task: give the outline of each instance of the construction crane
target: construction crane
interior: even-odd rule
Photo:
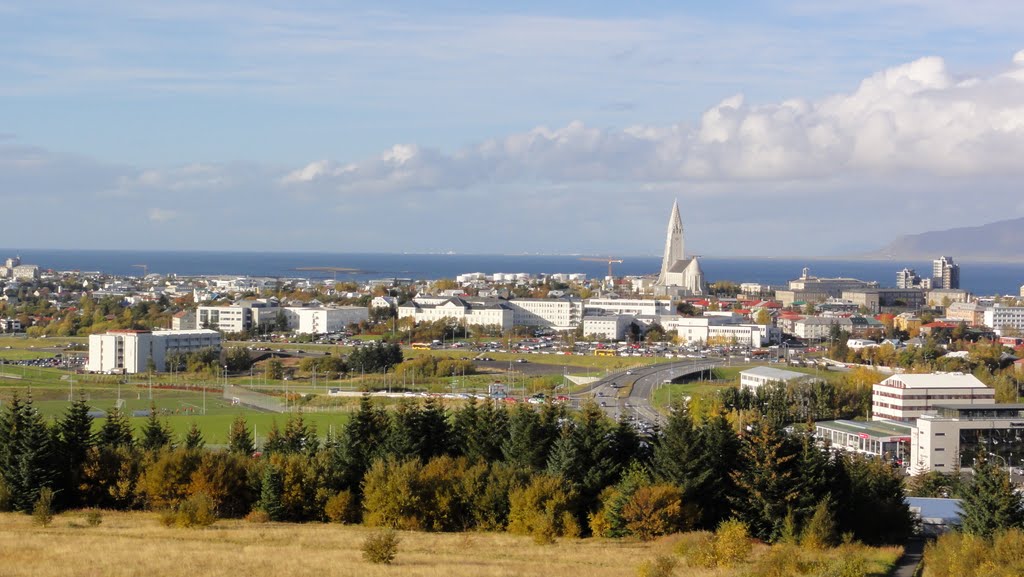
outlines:
[[[608,267],[608,277],[612,277],[612,263],[623,263],[623,259],[617,259],[610,257],[605,258],[601,257],[581,257],[577,260],[583,261],[596,262],[606,262]]]
[[[142,276],[143,278],[147,276],[148,272],[148,266],[145,264],[135,264],[130,266],[137,268],[141,268],[142,270]]]

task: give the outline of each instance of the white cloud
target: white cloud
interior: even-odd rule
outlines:
[[[1018,160],[1024,152],[1024,78],[1003,72],[982,77],[957,80],[940,57],[928,57],[884,70],[864,79],[855,90],[814,101],[790,100],[775,104],[751,104],[741,95],[730,97],[705,112],[697,125],[635,126],[622,129],[602,129],[574,122],[556,130],[541,126],[528,132],[497,138],[451,153],[420,146],[397,145],[374,158],[343,165],[321,160],[290,172],[281,181],[288,185],[324,180],[344,191],[396,192],[404,190],[460,188],[494,182],[572,182],[613,181],[647,183],[717,181],[812,180],[846,175],[873,174],[903,177],[909,172],[967,177],[993,171],[1023,173],[1024,167]]]
[[[178,218],[179,212],[175,210],[154,207],[149,209],[147,214],[150,221],[161,223],[170,221]]]

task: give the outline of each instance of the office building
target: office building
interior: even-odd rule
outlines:
[[[995,391],[970,374],[956,373],[933,373],[929,374],[900,374],[891,376],[872,386],[872,420],[889,420],[899,422],[911,422],[940,403],[979,404],[993,404],[995,397]]]
[[[166,358],[173,353],[190,353],[209,348],[219,350],[221,345],[220,333],[213,330],[200,329],[179,331],[171,330],[159,331],[137,330],[113,330],[103,334],[89,335],[89,355],[86,367],[90,372],[111,373],[125,373],[130,374],[147,372],[151,366],[156,371],[166,371]]]

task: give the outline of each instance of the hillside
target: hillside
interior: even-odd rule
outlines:
[[[926,260],[935,258],[939,255],[950,255],[959,260],[1024,261],[1024,218],[1017,218],[974,227],[964,227],[903,236],[881,249],[864,256],[872,258],[892,258]]]

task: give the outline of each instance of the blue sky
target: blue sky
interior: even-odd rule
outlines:
[[[131,248],[279,250],[656,253],[672,199],[679,198],[690,248],[707,255],[822,255],[872,249],[901,234],[1024,216],[1016,185],[1024,139],[1024,59],[1018,27],[1024,8],[1008,2],[956,2],[949,0],[602,3],[598,2],[436,3],[406,2],[62,1],[35,2],[0,0],[0,196],[9,208],[38,207],[50,225],[42,235],[37,217],[7,226],[8,246],[59,247]],[[983,191],[988,203],[963,203]]]

